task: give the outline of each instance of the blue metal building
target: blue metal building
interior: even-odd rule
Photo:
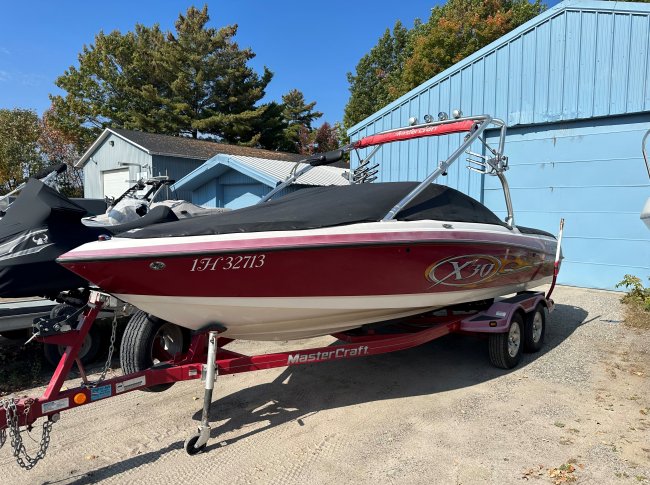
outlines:
[[[289,161],[249,156],[218,154],[176,182],[174,189],[179,192],[191,194],[189,200],[195,204],[207,207],[222,207],[235,209],[253,205],[288,177],[297,164]],[[316,167],[298,178],[294,184],[278,192],[277,196],[285,195],[290,192],[306,187],[314,186],[349,185],[347,168],[340,165]],[[298,171],[307,165],[301,164],[297,167]],[[305,156],[295,155],[299,159]]]
[[[650,185],[641,154],[641,139],[650,127],[650,4],[581,0],[568,0],[557,5],[416,88],[348,130],[352,140],[384,130],[407,125],[409,117],[414,116],[421,121],[424,115],[461,109],[465,115],[490,114],[505,121],[508,127],[506,150],[510,163],[508,175],[515,211],[515,223],[556,232],[560,217],[566,217],[564,248],[565,258],[559,280],[561,284],[610,289],[628,273],[647,279],[650,272],[650,234],[638,216],[650,190]],[[378,155],[382,168],[380,181],[421,180],[460,143],[460,134],[438,139],[422,139],[384,147]],[[469,172],[459,161],[438,183],[445,183],[479,199],[498,214],[505,215],[505,207],[498,179]]]

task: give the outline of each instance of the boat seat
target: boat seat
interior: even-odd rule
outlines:
[[[135,229],[149,225],[156,224],[173,222],[179,220],[173,210],[167,206],[157,206],[152,209],[145,215],[139,219],[122,224],[104,226],[104,228],[115,234]],[[101,228],[101,225],[96,227]]]

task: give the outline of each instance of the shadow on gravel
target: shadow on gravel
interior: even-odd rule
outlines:
[[[87,485],[96,483],[100,480],[105,479],[123,472],[130,469],[155,462],[168,452],[183,449],[183,443],[176,442],[163,449],[150,452],[138,455],[110,466],[68,477],[64,479],[56,481],[46,481],[41,485],[54,485],[61,482],[64,482],[69,485]]]
[[[335,361],[313,365],[288,367],[273,382],[247,388],[227,396],[219,397],[219,387],[215,387],[215,399],[211,413],[215,420],[228,419],[225,423],[212,430],[212,438],[237,430],[242,430],[266,421],[267,425],[242,434],[233,439],[222,440],[207,447],[206,451],[227,445],[293,420],[304,426],[303,420],[322,410],[352,406],[368,402],[414,396],[429,395],[482,383],[523,368],[561,344],[580,326],[600,317],[596,316],[587,320],[588,313],[582,308],[566,305],[557,305],[548,322],[545,344],[541,352],[524,355],[518,367],[511,370],[499,369],[489,365],[487,339],[475,336],[449,335],[416,348],[394,353],[344,361]],[[202,415],[199,410],[193,417],[198,421]]]
[[[213,421],[227,419],[225,423],[212,429],[212,440],[205,452],[229,445],[293,420],[303,427],[309,417],[323,410],[346,407],[374,401],[413,396],[429,395],[482,383],[525,367],[538,358],[558,346],[580,326],[600,317],[596,316],[586,321],[588,313],[581,308],[565,305],[557,305],[548,322],[545,345],[537,354],[525,354],[519,366],[511,371],[494,368],[489,364],[486,339],[473,336],[449,335],[419,347],[394,353],[349,360],[297,366],[286,368],[273,382],[250,387],[226,396],[220,397],[218,381],[211,413]],[[72,482],[76,485],[88,484],[117,475],[128,469],[157,461],[163,454],[183,448],[183,443],[177,442],[163,449],[143,454],[90,472]],[[263,422],[267,424],[228,440],[217,440],[225,433],[246,429]],[[197,411],[193,418],[200,421],[201,412]]]

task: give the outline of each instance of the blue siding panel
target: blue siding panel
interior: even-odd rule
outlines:
[[[549,88],[550,62],[550,33],[550,23],[547,22],[537,27],[536,31],[537,39],[535,55],[536,59],[536,68],[534,108],[533,121],[538,123],[547,121]]]
[[[485,94],[485,61],[482,57],[472,66],[473,72],[473,82],[472,101],[471,110],[464,112],[467,114],[486,113],[484,102]]]
[[[609,14],[597,13],[596,67],[593,116],[603,116],[609,114],[610,102],[610,97],[611,75],[607,74],[612,72],[613,17]]]
[[[565,75],[565,67],[566,31],[566,15],[561,15],[552,19],[550,23],[549,66],[549,79],[547,107],[547,121],[556,121],[562,119],[563,111],[563,95]]]
[[[639,212],[650,191],[650,185],[640,153],[640,141],[646,130],[650,129],[648,117],[636,116],[551,125],[510,130],[505,150],[510,158],[509,180],[517,224],[536,227],[555,233],[560,216],[566,218],[564,252],[566,259],[558,281],[567,284],[612,289],[626,272],[646,278],[650,273],[650,238],[646,227],[639,219]],[[488,176],[485,181],[485,204],[501,216],[505,217],[505,205],[498,180]],[[589,281],[584,278],[591,273]]]
[[[585,14],[581,15],[580,49],[579,56],[580,60],[579,65],[578,90],[578,108],[576,118],[587,118],[593,115],[594,98],[595,94],[596,62],[597,15],[595,13]]]
[[[176,157],[161,156],[157,155],[152,157],[152,167],[151,171],[153,176],[166,175],[175,180],[179,180],[204,163],[204,161],[200,160]],[[176,198],[186,200],[192,200],[192,191],[180,190],[175,193]]]
[[[648,56],[643,54],[647,51],[644,47],[648,45],[648,40],[650,29],[649,22],[650,18],[637,15],[631,16],[630,47],[629,52],[630,56],[627,80],[627,109],[630,111],[641,111],[644,107],[644,102],[643,95],[646,81],[645,76],[646,67]]]
[[[650,112],[650,56],[646,55],[645,58],[646,72],[644,80],[645,88],[644,90],[645,94],[645,110]],[[645,47],[646,53],[650,52],[650,37],[648,43]],[[650,16],[648,16],[649,28],[650,30]],[[643,44],[639,44],[640,49],[644,48]]]
[[[520,103],[521,107],[520,115],[513,118],[511,125],[522,124],[528,124],[533,123],[535,106],[535,91],[537,79],[536,72],[536,59],[535,55],[536,45],[536,30],[533,30],[522,36],[522,82],[521,99]]]
[[[560,119],[570,119],[578,117],[578,90],[583,88],[579,83],[581,66],[580,59],[581,48],[580,37],[580,27],[582,16],[577,12],[567,12],[566,17],[566,42],[562,76],[564,80],[563,85]]]
[[[510,44],[509,63],[508,71],[512,71],[508,80],[508,95],[506,108],[507,118],[503,119],[510,125],[514,125],[519,124],[521,110],[522,92],[522,81],[523,73],[522,69],[523,55],[523,39],[520,38],[515,40]]]
[[[486,113],[494,113],[495,116],[499,117],[499,115],[496,111],[496,92],[497,88],[496,81],[497,73],[496,52],[488,54],[485,58],[484,85],[483,112]],[[503,86],[497,86],[502,90]]]
[[[615,113],[625,112],[627,107],[627,94],[629,69],[631,16],[627,14],[618,14],[614,16],[614,22],[613,43],[612,48],[615,53],[612,60],[612,72],[611,99],[610,112]]]
[[[259,183],[259,181],[234,169],[230,169],[218,177],[217,183],[224,185],[245,184],[255,184]]]
[[[191,201],[195,204],[207,207],[223,207],[221,206],[217,196],[217,183],[213,180],[212,180],[192,191]]]
[[[510,59],[509,52],[509,44],[501,48],[496,51],[495,82],[495,106],[494,110],[495,116],[505,120],[508,118],[508,86],[510,78],[511,77],[509,63]]]

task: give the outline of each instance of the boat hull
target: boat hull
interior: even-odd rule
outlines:
[[[130,243],[126,240],[86,245],[62,257],[60,263],[117,297],[167,321],[195,330],[218,324],[226,327],[226,337],[255,340],[283,340],[323,335],[375,322],[399,318],[458,303],[486,299],[532,288],[550,282],[553,272],[555,242],[552,238],[514,235],[504,229],[484,232],[450,231],[403,231],[352,233],[338,231],[302,231],[300,236],[266,237],[227,240],[223,236],[174,238],[145,246],[143,242]]]

